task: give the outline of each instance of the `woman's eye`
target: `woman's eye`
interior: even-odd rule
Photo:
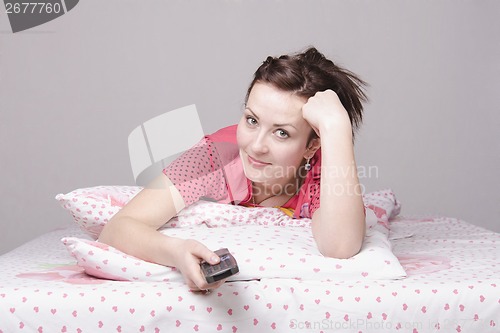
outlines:
[[[249,125],[253,125],[252,126],[257,124],[257,120],[254,118],[250,116],[247,116],[246,120]]]
[[[279,129],[275,132],[276,134],[279,138],[288,138],[289,136],[289,135],[285,130]]]

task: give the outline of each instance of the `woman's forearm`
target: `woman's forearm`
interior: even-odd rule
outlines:
[[[359,252],[365,235],[365,220],[363,200],[357,172],[352,141],[351,127],[328,122],[324,122],[320,127],[322,158],[321,170],[320,207],[314,214],[312,223],[313,233],[320,251],[327,257],[348,258]]]
[[[180,239],[166,236],[156,230],[178,213],[183,207],[183,202],[179,193],[168,178],[162,174],[138,194],[107,223],[100,235],[99,240],[116,248],[121,251],[147,261],[169,266],[173,266],[172,254],[179,244]]]
[[[99,238],[100,242],[110,245],[125,253],[132,255],[143,260],[169,266],[174,266],[172,257],[173,251],[181,240],[176,238],[170,237],[162,234],[152,227],[126,216],[115,216],[106,226],[103,230]]]

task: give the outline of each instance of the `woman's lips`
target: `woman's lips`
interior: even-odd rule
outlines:
[[[247,155],[248,159],[248,161],[252,166],[257,167],[264,167],[271,164],[266,162],[260,161],[251,157],[252,156]]]

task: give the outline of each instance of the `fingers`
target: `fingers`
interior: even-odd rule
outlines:
[[[195,291],[201,291],[211,289],[216,289],[223,285],[224,284],[226,280],[225,279],[209,284],[206,281],[203,275],[200,270],[197,274],[192,275],[191,278],[187,278],[186,281],[190,290]]]
[[[220,263],[220,259],[217,254],[205,247],[205,246],[201,244],[200,243],[201,247],[199,247],[199,252],[193,253],[194,254],[208,263],[212,265]]]
[[[225,282],[225,280],[221,280],[211,284],[207,284],[206,281],[201,287],[197,285],[192,281],[191,280],[186,282],[190,290],[194,292],[204,291],[217,289],[218,288],[222,286]]]
[[[213,251],[209,250],[206,246],[199,242],[194,240],[187,240],[188,244],[188,249],[191,254],[198,258],[202,259],[211,264],[215,264],[219,263],[220,259]]]
[[[200,266],[200,262],[203,260],[211,264],[216,264],[220,262],[220,258],[215,253],[199,242],[192,240],[187,240],[188,250],[190,257],[185,265],[184,277],[188,285],[191,290],[200,290],[213,289],[217,288],[225,282],[223,281],[218,281],[212,284],[207,283],[202,273]]]

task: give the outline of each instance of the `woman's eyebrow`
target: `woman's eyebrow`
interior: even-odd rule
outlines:
[[[259,118],[253,111],[250,107],[246,106],[245,109],[249,111],[255,118],[259,119]]]
[[[276,123],[272,125],[275,127],[282,127],[289,126],[297,130],[297,129],[294,125],[285,123],[283,124],[276,124]],[[253,111],[252,109],[247,106],[247,107],[244,108],[246,109],[258,120],[259,118]]]

